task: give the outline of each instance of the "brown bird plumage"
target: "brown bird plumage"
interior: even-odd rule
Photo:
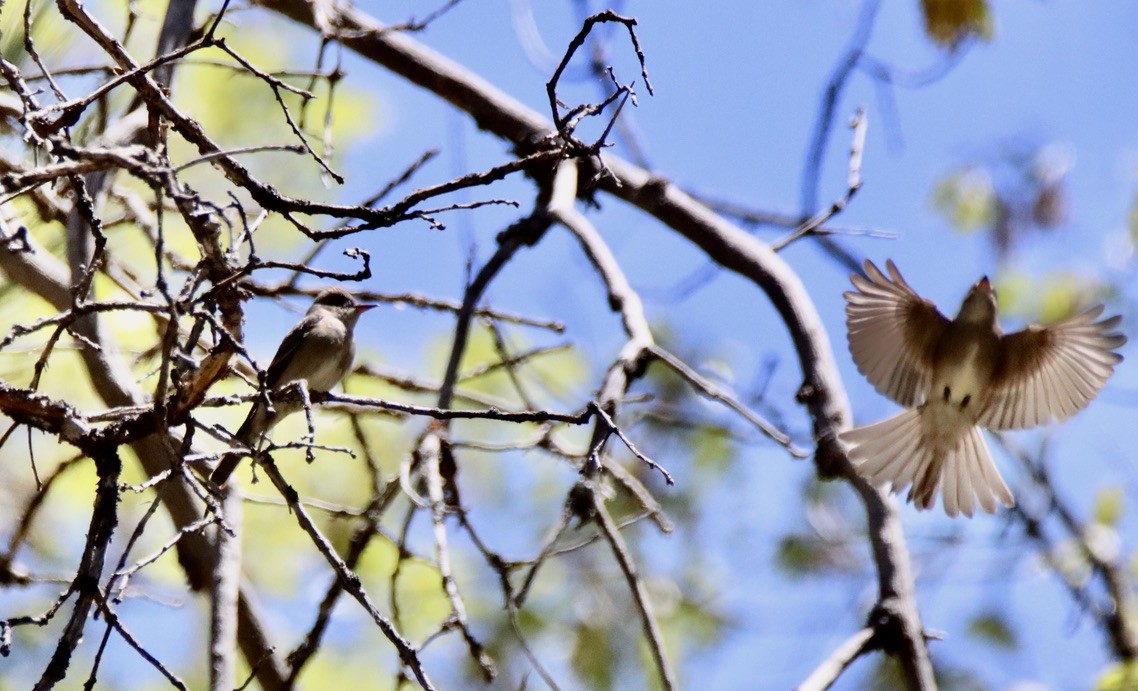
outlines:
[[[1034,325],[1005,336],[997,323],[996,295],[986,276],[971,287],[956,317],[950,321],[906,283],[891,260],[886,262],[888,276],[867,260],[864,276],[850,276],[856,290],[845,293],[849,346],[856,364],[877,390],[910,410],[883,421],[848,430],[840,435],[858,472],[874,484],[891,485],[898,493],[911,485],[908,497],[920,509],[932,508],[939,488],[947,514],[971,516],[977,504],[991,514],[1000,502],[1010,507],[1015,501],[996,468],[979,428],[998,430],[1026,428],[1068,419],[1094,399],[1122,357],[1113,351],[1127,340],[1114,330],[1121,320],[1118,316],[1096,321],[1104,309],[1100,305],[1049,327]]]
[[[350,370],[354,354],[353,329],[360,315],[375,305],[359,304],[348,291],[334,286],[318,294],[303,319],[284,337],[266,373],[266,386],[271,391],[278,392],[293,382],[303,380],[310,391],[327,391],[337,385]],[[234,437],[239,444],[252,449],[260,438],[285,416],[300,409],[300,405],[283,402],[274,402],[274,412],[270,413],[259,400],[254,402],[245,420]],[[241,450],[225,454],[209,478],[218,485],[224,484],[246,453]]]

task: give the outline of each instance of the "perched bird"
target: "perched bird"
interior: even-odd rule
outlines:
[[[945,318],[931,302],[920,297],[905,281],[891,260],[886,262],[888,277],[866,260],[865,276],[851,275],[854,291],[845,292],[849,347],[856,365],[879,392],[909,409],[889,419],[849,430],[840,435],[859,474],[877,485],[889,484],[899,492],[912,485],[907,498],[922,510],[933,506],[939,488],[947,515],[972,515],[976,505],[993,514],[998,502],[1012,507],[1014,498],[996,468],[979,428],[1002,430],[1028,428],[1072,417],[1096,396],[1123,357],[1113,351],[1127,341],[1118,331],[1119,315],[1097,321],[1104,308],[1100,305],[1051,326],[1032,325],[1016,333],[1004,334],[998,324],[996,294],[986,276],[971,287],[954,319]]]
[[[326,392],[339,383],[350,370],[354,355],[353,330],[361,314],[375,305],[359,303],[348,291],[335,286],[319,293],[303,318],[283,339],[266,372],[265,385],[275,393],[293,382],[304,380],[309,391]],[[257,399],[233,439],[251,450],[262,435],[266,433],[285,416],[300,409],[299,403],[274,402],[274,412],[269,412]],[[225,454],[209,478],[217,485],[223,485],[247,452],[233,451]]]

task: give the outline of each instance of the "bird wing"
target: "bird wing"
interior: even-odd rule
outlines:
[[[291,372],[287,372],[307,334],[315,328],[316,320],[306,316],[283,339],[266,372],[265,383],[270,392],[275,391],[281,384],[291,380]],[[262,408],[260,398],[253,402],[245,420],[233,438],[248,446],[252,446],[260,435],[276,424],[279,411],[270,414]],[[230,474],[235,463],[230,462],[225,473],[214,472],[220,477],[212,479],[219,484]]]
[[[905,281],[891,260],[885,264],[890,276],[886,276],[868,259],[865,263],[866,276],[852,275],[850,279],[857,290],[845,292],[849,347],[859,371],[873,384],[877,391],[907,408],[922,404],[930,384],[935,347],[949,323],[932,302],[920,297]]]
[[[1028,428],[1054,421],[1063,421],[1085,407],[1097,394],[1123,357],[1112,351],[1126,342],[1126,337],[1112,330],[1119,324],[1121,316],[1095,321],[1105,308],[1100,305],[1066,320],[1046,327],[1034,325],[1001,338],[997,363],[978,424],[993,430]]]
[[[296,354],[308,335],[318,326],[318,315],[307,315],[289,332],[282,341],[266,372],[266,385],[271,391],[284,384],[296,377],[285,378],[286,370],[294,363]]]

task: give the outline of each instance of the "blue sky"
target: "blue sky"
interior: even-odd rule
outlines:
[[[861,104],[871,118],[863,172],[865,185],[839,223],[894,232],[897,239],[845,238],[845,247],[878,261],[893,257],[912,284],[951,313],[972,281],[1001,269],[985,237],[956,235],[929,204],[931,186],[946,171],[989,155],[1002,143],[1016,139],[1061,143],[1077,155],[1068,183],[1072,209],[1067,225],[1043,239],[1029,238],[1014,256],[1015,268],[1034,277],[1058,268],[1092,276],[1122,247],[1138,169],[1138,103],[1128,65],[1138,64],[1137,5],[1026,1],[995,6],[995,40],[974,46],[944,78],[920,90],[893,89],[895,113],[887,113],[873,83],[862,73],[851,78],[838,107],[840,124]],[[861,3],[812,1],[747,3],[628,2],[622,11],[637,18],[656,97],[639,88],[640,106],[633,114],[655,171],[696,190],[774,210],[796,211],[805,156],[824,85],[853,30]],[[1006,523],[997,517],[953,522],[938,512],[920,516],[908,506],[902,510],[918,571],[918,596],[928,628],[946,631],[947,641],[932,644],[937,658],[973,671],[996,688],[1033,680],[1058,688],[1086,688],[1107,661],[1101,637],[1077,612],[1052,575],[1033,558],[1015,559],[1022,540],[996,541]],[[746,621],[717,648],[693,660],[683,673],[713,688],[792,685],[859,624],[873,597],[869,579],[793,581],[776,573],[772,563],[779,535],[804,525],[797,491],[811,470],[761,446],[746,451],[722,491],[715,494],[705,536],[722,546],[720,603]],[[752,382],[765,356],[782,362],[771,388],[801,430],[803,420],[790,402],[798,377],[784,336],[759,292],[723,273],[682,303],[648,300],[649,314],[688,334],[705,334],[741,386]],[[1085,516],[1099,488],[1135,480],[1132,458],[1118,452],[1130,445],[1124,391],[1133,390],[1136,378],[1128,362],[1093,409],[1055,433],[1053,473],[1068,498]],[[543,113],[548,65],[532,65],[507,29],[507,3],[466,2],[420,38],[472,68]],[[566,313],[602,366],[621,338],[607,318],[581,318],[604,305],[586,266],[567,241],[525,256],[518,271],[533,277],[555,272],[566,279],[524,291],[494,290],[494,303],[542,313]],[[609,202],[597,222],[637,286],[650,296],[704,266],[702,258],[653,220]],[[394,79],[375,73],[390,133],[374,142],[394,171],[426,145],[408,138],[405,124],[414,117],[423,140],[463,141],[466,162],[502,160],[499,145],[478,136],[466,118],[419,108],[433,98],[406,92]],[[847,274],[806,242],[787,251],[828,324],[858,420],[878,419],[894,409],[858,376],[844,347],[841,292],[848,286]],[[884,0],[868,50],[873,56],[905,69],[921,70],[946,59],[922,34],[916,1]],[[456,236],[474,237],[484,258],[500,225],[489,211],[449,238],[434,238],[445,266],[436,279],[454,290],[465,245]],[[967,618],[980,607],[1010,613],[1023,639],[1021,652],[999,652],[966,636]],[[832,134],[820,196],[826,203],[843,192],[849,135],[841,126]],[[541,36],[556,52],[577,29],[563,3],[534,3]],[[376,279],[386,288],[423,281],[423,267],[393,252]],[[618,31],[611,48],[622,79],[636,74]],[[648,539],[649,562],[669,569],[668,540]],[[384,340],[384,351],[414,367],[418,353]],[[402,231],[391,243],[419,247],[424,233]],[[1001,463],[1014,489],[1024,481],[1012,464]],[[856,688],[864,663],[843,680],[841,688]],[[575,89],[585,99],[595,93],[588,84]],[[1039,434],[1018,437],[1031,445]]]
[[[1126,220],[1138,177],[1138,103],[1128,65],[1138,64],[1138,6],[1123,3],[1025,2],[996,5],[994,40],[973,46],[944,78],[919,90],[893,89],[891,106],[863,73],[852,76],[840,100],[819,194],[824,204],[844,192],[849,134],[841,125],[858,106],[866,106],[870,122],[863,169],[864,187],[838,223],[896,233],[896,239],[843,238],[852,252],[880,261],[893,257],[912,284],[951,314],[969,284],[1001,269],[985,237],[956,235],[930,205],[930,191],[937,178],[957,166],[989,157],[1003,143],[1017,139],[1062,144],[1077,156],[1068,182],[1070,222],[1046,238],[1028,238],[1014,255],[1015,268],[1033,277],[1059,268],[1094,277],[1125,246]],[[823,87],[849,39],[862,4],[815,0],[729,3],[628,2],[622,12],[637,17],[655,97],[638,84],[640,107],[632,114],[655,171],[698,191],[772,210],[797,211],[804,162]],[[741,617],[722,644],[689,660],[681,674],[710,688],[786,687],[803,678],[813,665],[860,625],[873,596],[871,577],[790,580],[773,567],[779,536],[805,527],[799,491],[812,469],[760,444],[747,447],[715,494],[699,536],[715,545],[715,605]],[[996,689],[1031,680],[1058,688],[1086,688],[1107,662],[1101,637],[1078,613],[1053,576],[1033,558],[1014,527],[1005,542],[997,539],[1007,522],[986,515],[967,523],[904,508],[903,515],[918,574],[918,597],[927,627],[947,633],[932,649],[937,659],[972,671]],[[715,366],[746,388],[768,357],[780,362],[769,393],[799,432],[807,427],[791,400],[799,378],[786,337],[760,292],[723,273],[683,301],[652,299],[706,264],[701,256],[651,219],[609,201],[594,220],[647,300],[648,314],[716,355]],[[351,57],[346,69],[376,97],[379,134],[348,154],[349,185],[342,198],[358,198],[433,146],[444,150],[420,183],[503,162],[508,155],[500,143],[478,134],[466,116],[439,107],[435,98]],[[622,338],[587,265],[565,236],[551,235],[540,248],[523,254],[490,292],[496,306],[566,319],[598,369],[614,355]],[[409,224],[372,240],[377,274],[368,288],[458,296],[467,254],[486,259],[496,233],[516,215],[512,210],[490,209],[454,218],[445,234]],[[1129,445],[1126,397],[1138,380],[1128,362],[1091,410],[1055,432],[1053,474],[1071,502],[1086,516],[1099,488],[1136,480]],[[418,38],[476,71],[541,113],[547,110],[544,85],[553,64],[530,62],[511,28],[509,2],[464,2]],[[786,251],[827,323],[858,420],[879,419],[895,410],[857,375],[845,349],[841,292],[848,287],[848,274],[806,241]],[[868,53],[901,69],[923,70],[947,59],[923,34],[915,1],[883,0]],[[427,362],[423,346],[448,320],[389,310],[360,324],[361,333],[388,362],[420,371]],[[1020,651],[998,651],[966,635],[969,617],[982,608],[1009,614],[1023,639]],[[578,27],[566,3],[533,3],[540,35],[557,55]],[[647,568],[673,574],[678,551],[644,531]],[[387,22],[426,12],[420,4],[361,4]],[[610,49],[622,80],[637,74],[619,30]],[[493,195],[531,199],[527,185],[511,180]],[[571,84],[564,93],[594,100],[594,86]],[[1000,462],[1013,490],[1022,485],[1022,473]],[[843,678],[840,688],[856,688],[865,663]],[[265,332],[267,359],[277,335]],[[1026,434],[1022,443],[1035,444],[1041,435]]]

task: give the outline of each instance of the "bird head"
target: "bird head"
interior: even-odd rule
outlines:
[[[317,295],[312,305],[308,311],[309,315],[319,310],[327,312],[339,319],[350,329],[354,327],[360,315],[364,312],[373,308],[375,304],[368,304],[357,301],[353,295],[343,288],[333,287],[323,291]]]
[[[989,324],[995,323],[997,312],[997,298],[996,293],[987,276],[984,276],[971,287],[962,304],[957,317],[958,320],[974,323]]]

